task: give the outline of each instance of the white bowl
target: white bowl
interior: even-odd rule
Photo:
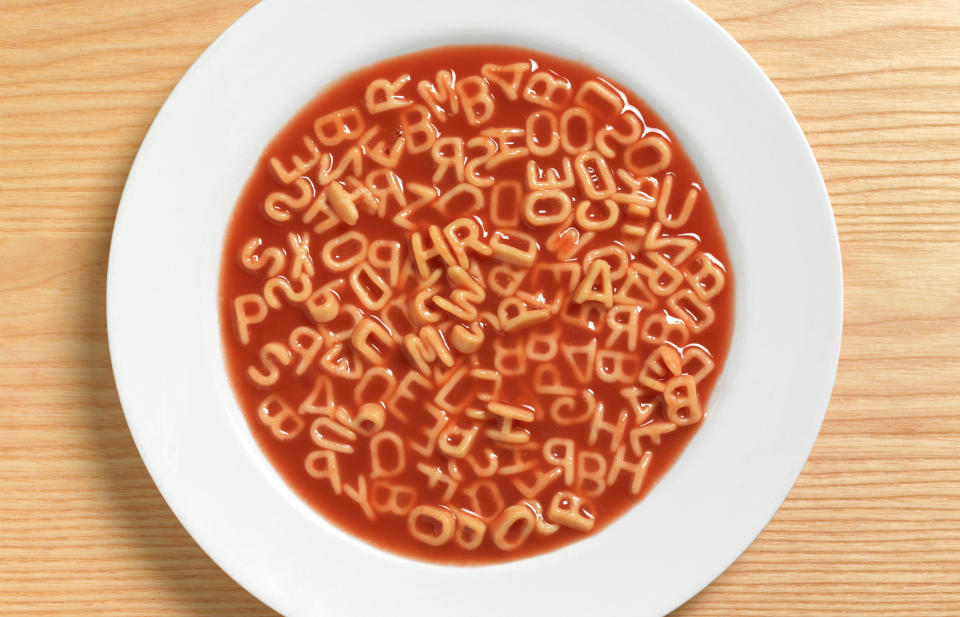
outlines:
[[[534,3],[498,0],[477,3],[369,1],[361,5],[293,0],[261,3],[234,24],[199,58],[168,98],[147,135],[128,178],[114,228],[108,276],[108,332],[118,392],[140,454],[170,507],[203,549],[234,579],[285,616],[487,616],[504,612],[581,616],[620,608],[633,615],[660,616],[687,600],[724,570],[760,532],[790,490],[814,442],[828,402],[838,358],[842,317],[842,284],[838,240],[824,183],[803,134],[776,89],[740,46],[697,8],[681,0]],[[730,354],[710,402],[708,417],[684,453],[646,499],[602,532],[549,554],[504,564],[470,568],[430,565],[382,552],[333,527],[294,496],[255,444],[228,383],[222,355],[217,308],[219,264],[226,225],[241,190],[263,148],[295,112],[332,79],[380,59],[440,44],[501,43],[533,48],[589,63],[639,94],[662,116],[694,161],[713,200],[727,241],[736,283],[736,317]]]

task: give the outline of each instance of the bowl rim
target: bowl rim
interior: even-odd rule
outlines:
[[[571,615],[582,607],[622,607],[640,591],[655,595],[633,610],[644,615],[663,615],[688,600],[729,566],[757,536],[789,493],[816,439],[830,397],[840,349],[843,297],[839,240],[823,178],[799,125],[776,88],[747,53],[702,11],[685,0],[644,0],[625,8],[608,1],[601,8],[625,10],[637,22],[670,25],[648,31],[648,40],[630,40],[629,23],[607,22],[601,15],[573,16],[577,2],[558,0],[550,23],[560,28],[607,26],[576,48],[547,28],[529,32],[501,22],[495,8],[530,17],[537,7],[492,0],[478,16],[461,7],[448,16],[437,10],[419,22],[385,0],[371,2],[387,24],[370,26],[382,35],[398,24],[410,28],[362,49],[332,52],[337,69],[315,69],[277,101],[256,97],[247,81],[289,87],[296,77],[276,67],[289,53],[328,48],[292,35],[344,15],[344,7],[319,6],[304,0],[276,0],[256,5],[219,36],[184,75],[156,116],[131,168],[116,217],[108,267],[107,296],[108,339],[118,393],[133,439],[157,487],[187,531],[219,566],[257,597],[284,615],[371,613],[388,606],[403,614],[438,614],[479,585],[506,585],[519,573],[529,586],[511,590],[510,600],[519,608],[540,607]],[[669,125],[698,168],[713,199],[736,273],[736,320],[728,363],[711,400],[712,422],[705,423],[684,453],[646,500],[596,536],[540,556],[473,569],[425,564],[382,552],[332,527],[293,495],[259,451],[236,406],[219,355],[219,326],[209,332],[216,301],[209,289],[210,254],[215,277],[219,274],[219,245],[190,256],[204,271],[186,282],[205,295],[193,304],[170,302],[173,280],[165,266],[191,264],[186,258],[150,257],[177,226],[173,216],[188,217],[201,230],[223,232],[240,190],[227,181],[246,176],[273,135],[326,81],[383,58],[455,41],[519,45],[590,63],[639,94]],[[650,551],[659,565],[633,586],[597,599],[575,584],[586,575],[624,582],[620,571],[633,564],[626,550]],[[778,341],[794,355],[781,361],[789,377],[766,374],[757,357],[771,348],[771,307],[784,310]],[[682,508],[708,508],[713,517],[699,529],[636,541],[634,532],[667,519],[689,525],[698,520]],[[717,464],[740,474],[719,486],[702,486],[705,461],[690,460],[691,455],[716,456],[723,439],[740,450]],[[647,59],[670,39],[684,43],[683,51],[639,71],[616,52],[630,49]],[[392,599],[367,594],[347,575],[317,562],[317,547],[338,558],[349,575],[362,572]],[[286,528],[257,533],[253,514],[224,522],[224,513],[248,508],[283,521]],[[167,365],[177,355],[174,340],[190,333],[203,349],[179,368]],[[810,287],[802,298],[769,277],[784,267]],[[350,598],[327,595],[307,583],[319,575],[354,593]],[[235,136],[238,148],[213,161],[213,145],[198,138]],[[226,442],[212,453],[190,431],[216,429]],[[156,317],[163,306],[167,330],[145,332],[141,316]],[[726,129],[709,126],[711,119],[749,118],[752,125]],[[488,613],[490,599],[475,594],[463,614]],[[446,587],[428,597],[415,583],[427,576]],[[739,186],[748,175],[736,165],[768,171],[750,187]],[[802,379],[812,385],[787,397],[775,389]],[[191,212],[206,194],[222,197],[216,207]],[[562,582],[571,582],[562,601],[543,601]],[[700,79],[694,86],[663,76],[670,71]],[[778,187],[780,201],[763,209],[763,195]],[[735,134],[741,149],[725,150],[719,142]],[[765,416],[756,411],[765,400],[781,405]],[[227,100],[243,100],[249,109],[223,109]],[[772,263],[754,264],[762,247]],[[217,410],[197,415],[199,401]],[[767,397],[743,395],[750,385]],[[781,229],[776,239],[754,233]],[[189,228],[182,235],[197,241],[199,232]],[[810,252],[806,263],[789,250]],[[204,173],[195,169],[198,160],[209,164]],[[689,95],[710,96],[709,106]],[[738,504],[725,503],[724,495],[738,497]],[[218,377],[205,383],[197,372]],[[733,215],[752,216],[748,225]],[[443,6],[430,0],[424,10]],[[441,36],[423,28],[445,29]]]

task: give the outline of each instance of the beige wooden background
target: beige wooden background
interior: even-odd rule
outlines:
[[[960,2],[955,0],[698,0],[755,58],[782,91],[814,147],[833,201],[843,252],[846,298],[844,339],[836,388],[821,435],[799,481],[768,529],[724,575],[675,614],[682,616],[883,616],[960,615]],[[250,0],[0,1],[0,615],[260,616],[272,613],[220,571],[190,539],[164,503],[138,457],[118,404],[107,353],[104,295],[110,232],[125,176],[151,119],[178,79],[204,48],[251,4]]]

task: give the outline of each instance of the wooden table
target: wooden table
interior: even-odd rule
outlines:
[[[812,144],[831,193],[843,251],[846,300],[844,342],[833,400],[811,458],[786,503],[756,542],[728,571],[675,615],[960,616],[960,6],[953,0],[699,0],[699,4],[752,54],[784,94]],[[107,352],[104,298],[108,249],[115,211],[128,169],[153,116],[181,75],[211,41],[250,6],[250,0],[75,1],[0,0],[0,615],[81,615],[248,616],[273,614],[219,570],[188,536],[160,497],[133,446],[117,398]]]

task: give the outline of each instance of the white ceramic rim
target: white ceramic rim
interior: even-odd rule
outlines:
[[[234,579],[275,610],[290,617],[313,615],[484,616],[501,612],[581,616],[619,608],[640,616],[664,616],[719,576],[764,528],[792,487],[814,443],[828,403],[838,360],[842,323],[842,280],[839,244],[826,189],[810,148],[780,94],[746,52],[714,22],[686,0],[597,1],[589,5],[569,0],[542,3],[487,0],[481,10],[450,3],[370,1],[364,13],[375,17],[357,38],[348,27],[357,16],[348,3],[277,0],[255,6],[217,39],[185,74],[156,117],[131,169],[116,218],[108,269],[107,314],[111,356],[120,400],[139,452],[163,496],[191,536]],[[641,95],[664,119],[695,162],[714,201],[728,243],[736,282],[736,323],[727,366],[713,394],[706,421],[681,458],[643,502],[599,534],[549,554],[500,565],[471,568],[430,565],[384,553],[332,527],[297,498],[267,462],[250,435],[227,382],[220,345],[216,297],[223,232],[240,191],[263,148],[293,114],[330,80],[380,59],[440,44],[516,44],[587,62]]]

